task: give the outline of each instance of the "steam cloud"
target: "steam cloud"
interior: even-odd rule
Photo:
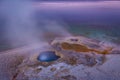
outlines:
[[[45,41],[46,41],[46,37],[45,37],[46,35],[44,34],[48,33],[56,35],[65,36],[70,36],[70,34],[65,30],[63,26],[65,25],[58,24],[58,22],[45,19],[41,19],[41,21],[39,22],[43,23],[38,26],[35,18],[35,10],[36,10],[33,4],[32,4],[33,2],[29,0],[3,0],[2,2],[1,0],[0,7],[1,14],[0,14],[5,20],[5,26],[6,28],[5,33],[4,33],[7,38],[7,39],[10,43],[12,46],[29,45],[29,44],[40,43],[40,44]],[[42,25],[43,24],[45,25]]]

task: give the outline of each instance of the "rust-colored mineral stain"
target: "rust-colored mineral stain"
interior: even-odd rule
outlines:
[[[79,44],[70,44],[66,42],[65,42],[61,43],[61,45],[62,49],[66,50],[70,50],[78,52],[88,52],[92,51],[97,53],[100,54],[108,54],[110,50],[111,52],[112,49],[111,48],[103,51],[98,50],[94,49],[90,49],[86,46]]]
[[[62,48],[66,50],[73,50],[77,52],[89,52],[90,50],[85,46],[77,44],[70,44],[65,42],[61,44]]]

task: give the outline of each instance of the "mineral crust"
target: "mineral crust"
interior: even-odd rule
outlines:
[[[95,67],[97,67],[103,65],[107,59],[106,56],[116,51],[112,51],[115,50],[113,46],[107,43],[92,39],[87,38],[82,36],[79,36],[75,37],[69,37],[57,38],[50,43],[51,44],[41,49],[37,50],[38,51],[32,54],[21,63],[18,67],[17,72],[14,78],[14,80],[80,80],[84,79],[89,80],[93,80],[88,77],[89,75],[89,68],[92,69],[92,68],[96,70],[96,71],[98,71],[99,69],[97,70],[96,69]],[[56,55],[60,57],[60,58],[54,61],[50,62],[46,62],[38,61],[38,56],[45,51],[51,51],[55,52]],[[82,75],[77,75],[80,74]]]
[[[54,40],[53,41],[51,44],[55,49],[56,50],[58,51],[63,50],[69,51],[80,52],[94,52],[98,54],[109,54],[113,48],[114,47],[105,44],[97,40],[87,38],[85,37],[79,36],[77,37],[73,37],[59,38],[58,40],[58,38]]]

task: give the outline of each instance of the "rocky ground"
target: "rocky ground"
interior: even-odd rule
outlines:
[[[52,41],[49,45],[45,45],[45,46],[41,48],[41,46],[32,46],[20,48],[4,52],[0,54],[0,71],[1,69],[0,75],[0,79],[5,80],[119,80],[120,78],[120,68],[119,70],[120,64],[120,47],[112,43],[104,42],[87,38],[80,36],[78,37],[72,37],[62,38],[58,38]],[[60,56],[61,57],[57,60],[50,62],[40,62],[37,58],[42,51],[55,51],[56,55]]]

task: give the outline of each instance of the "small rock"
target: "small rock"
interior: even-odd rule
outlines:
[[[56,71],[56,68],[52,67],[50,70],[53,72]]]

